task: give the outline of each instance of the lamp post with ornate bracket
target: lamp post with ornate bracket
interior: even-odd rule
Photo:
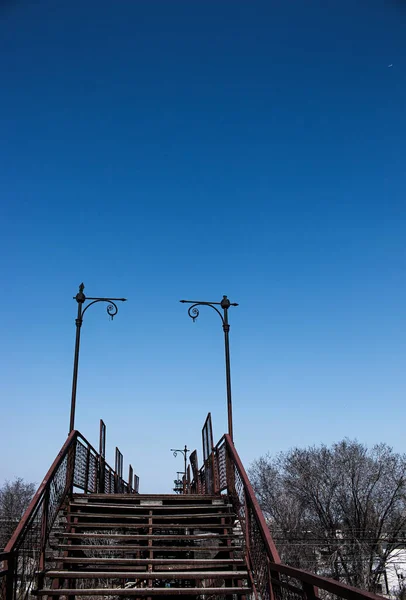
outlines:
[[[71,403],[70,424],[69,433],[74,429],[77,385],[79,356],[81,327],[83,322],[83,316],[90,306],[100,302],[106,302],[108,305],[106,310],[112,320],[117,313],[118,308],[115,302],[121,301],[122,302],[126,301],[126,298],[104,298],[86,297],[83,291],[85,286],[82,282],[79,287],[79,292],[73,299],[77,301],[78,307],[77,317],[75,321],[76,325],[76,336],[73,373]],[[84,304],[87,300],[92,301],[83,308]]]
[[[183,493],[186,493],[186,485],[187,465],[187,453],[191,451],[185,445],[184,449],[170,449],[171,452],[173,452],[173,456],[176,457],[179,451],[183,456],[184,458],[184,468],[183,489]]]
[[[238,306],[238,303],[231,303],[227,296],[223,296],[222,302],[210,302],[196,301],[180,300],[181,303],[191,304],[188,310],[189,315],[194,322],[199,315],[198,306],[208,306],[217,312],[221,319],[224,333],[225,347],[226,384],[227,394],[228,429],[228,433],[233,441],[233,429],[232,406],[231,384],[230,363],[229,334],[230,326],[228,322],[228,310],[230,306]],[[215,306],[220,306],[223,310],[223,316],[217,307]]]

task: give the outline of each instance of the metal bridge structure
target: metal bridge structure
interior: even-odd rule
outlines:
[[[229,434],[224,434],[217,444],[213,442],[210,412],[202,429],[203,454],[200,468],[196,449],[192,452],[182,482],[182,494],[139,494],[139,480],[130,465],[128,481],[123,479],[123,458],[117,447],[115,468],[107,464],[105,457],[106,428],[100,423],[100,442],[98,451],[76,430],[71,431],[0,557],[0,585],[3,600],[31,600],[35,597],[69,600],[73,598],[171,598],[179,596],[190,599],[213,600],[249,599],[256,600],[383,600],[380,596],[282,563],[267,524],[236,448]]]
[[[233,440],[228,309],[239,305],[230,302],[226,296],[218,303],[182,300],[189,305],[188,314],[194,321],[199,315],[198,307],[211,307],[220,317],[224,334],[226,375],[228,430],[216,444],[213,439],[211,413],[202,427],[202,446],[201,467],[197,450],[173,450],[184,454],[185,466],[181,479],[178,473],[173,494],[139,493],[139,479],[130,464],[126,481],[123,475],[123,455],[116,447],[114,468],[105,461],[106,427],[101,420],[98,451],[74,427],[81,327],[88,307],[107,302],[107,313],[112,319],[118,311],[117,302],[124,302],[126,298],[86,297],[82,283],[75,298],[77,305],[76,332],[69,435],[44,478],[10,540],[0,555],[0,591],[2,600],[32,600],[36,597],[54,600],[101,598],[107,600],[182,597],[187,600],[378,600],[383,597],[347,585],[341,582],[283,564]]]

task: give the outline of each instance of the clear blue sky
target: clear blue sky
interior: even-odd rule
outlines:
[[[143,492],[167,491],[183,461],[171,457],[170,447],[200,447],[200,430],[209,409],[212,413],[215,439],[227,429],[221,321],[207,308],[193,325],[179,299],[220,300],[224,293],[241,306],[230,311],[235,443],[246,466],[259,455],[299,445],[336,441],[346,436],[371,444],[384,441],[405,452],[406,288],[405,283],[406,5],[398,0],[345,0],[341,2],[248,0],[41,0],[8,0],[0,6],[0,177],[2,274],[0,480],[19,476],[39,482],[65,439],[68,428],[76,303],[71,299],[83,279],[89,296],[126,296],[128,301],[111,324],[102,306],[89,309],[83,326],[76,426],[96,445],[100,416],[107,422],[108,459],[112,460],[116,443],[140,475]]]

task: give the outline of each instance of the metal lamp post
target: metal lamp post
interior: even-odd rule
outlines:
[[[230,363],[229,334],[230,326],[228,322],[228,310],[230,306],[238,306],[238,303],[231,303],[227,297],[228,296],[223,296],[222,302],[212,302],[194,301],[182,300],[179,302],[184,303],[191,304],[188,310],[189,315],[194,322],[199,315],[198,306],[208,306],[215,310],[222,320],[224,334],[225,350],[226,383],[227,395],[228,427],[228,433],[233,441],[233,429],[232,406],[231,384]],[[220,306],[223,310],[223,315],[220,311],[216,306]]]
[[[119,310],[115,302],[119,301],[124,302],[127,298],[102,298],[86,297],[83,291],[85,286],[82,282],[79,287],[79,292],[73,299],[77,301],[78,307],[77,317],[75,321],[76,325],[76,336],[73,373],[72,386],[70,424],[69,433],[74,429],[77,385],[79,356],[81,327],[83,322],[83,317],[87,309],[96,303],[103,302],[109,303],[106,310],[112,320]],[[88,300],[92,301],[83,309],[84,304]]]
[[[185,494],[186,477],[187,469],[187,453],[191,451],[185,445],[184,449],[170,449],[171,452],[173,452],[173,456],[176,457],[179,451],[184,457],[184,485],[183,489]]]

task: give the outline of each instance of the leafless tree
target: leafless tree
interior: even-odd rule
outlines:
[[[4,547],[12,535],[22,516],[35,492],[36,487],[34,483],[27,483],[21,478],[16,478],[13,482],[6,481],[0,489],[0,548]]]
[[[302,449],[297,448],[273,457],[267,455],[254,462],[250,470],[250,477],[262,507],[268,519],[272,533],[283,560],[289,564],[343,581],[351,585],[375,592],[382,581],[381,577],[390,554],[396,549],[406,545],[406,456],[395,453],[387,444],[376,445],[371,450],[357,441],[343,440],[330,448],[325,446]]]

